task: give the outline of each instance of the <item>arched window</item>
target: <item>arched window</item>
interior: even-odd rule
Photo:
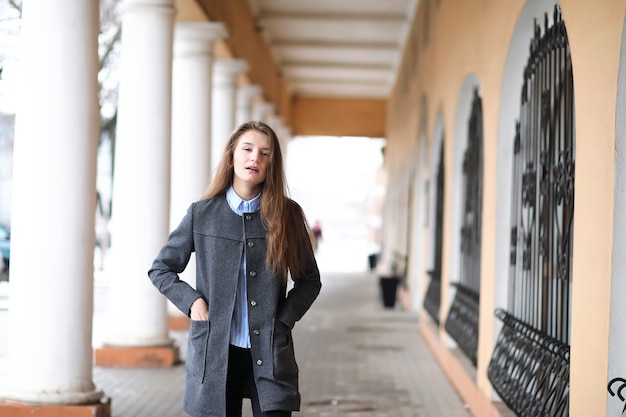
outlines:
[[[573,235],[575,140],[574,123],[574,97],[571,58],[566,29],[557,5],[551,27],[546,14],[543,35],[539,26],[535,24],[535,36],[531,43],[530,56],[524,72],[524,82],[521,94],[521,109],[514,143],[509,283],[507,310],[499,309],[496,314],[503,324],[488,370],[488,375],[496,391],[518,416],[541,416],[559,417],[568,415],[569,377],[569,351],[571,307],[571,262]]]
[[[424,301],[424,308],[437,324],[440,322],[441,279],[442,261],[443,229],[444,195],[445,190],[444,175],[445,170],[444,157],[444,140],[442,137],[437,173],[435,195],[435,227],[434,256],[434,265],[432,270],[428,271],[430,278],[429,284]]]
[[[457,288],[445,325],[446,331],[457,343],[466,356],[476,365],[477,357],[479,310],[482,205],[483,165],[482,99],[475,89],[468,124],[468,141],[463,160],[463,216],[461,230],[461,264],[459,281],[452,284]]]

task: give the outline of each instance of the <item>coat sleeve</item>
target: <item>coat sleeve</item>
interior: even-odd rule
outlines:
[[[280,309],[278,319],[286,325],[293,329],[296,321],[300,320],[308,310],[318,295],[321,289],[321,283],[319,271],[314,261],[309,270],[302,276],[295,280],[293,289],[290,290],[285,301]]]
[[[303,274],[299,276],[291,276],[294,282],[294,286],[288,293],[278,312],[278,319],[290,328],[294,327],[296,321],[300,320],[308,310],[317,297],[321,289],[321,284],[320,273],[315,258],[308,232],[306,226],[306,221],[303,215],[301,215],[303,230],[301,234],[299,251],[301,256],[305,257],[306,262]],[[302,213],[300,207],[296,205],[297,209]]]
[[[189,317],[191,304],[202,295],[186,282],[180,279],[179,274],[183,272],[189,261],[191,254],[194,250],[193,227],[193,203],[189,208],[185,216],[177,228],[171,232],[165,244],[161,249],[148,272],[148,276],[156,288],[179,309]]]

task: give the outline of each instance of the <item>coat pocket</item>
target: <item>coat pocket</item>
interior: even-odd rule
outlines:
[[[190,325],[188,341],[187,357],[185,363],[186,372],[200,383],[203,383],[206,366],[208,341],[210,326],[210,322],[207,320],[191,320]]]
[[[273,376],[278,380],[287,381],[293,383],[297,381],[298,367],[296,362],[293,342],[290,328],[279,320],[275,319],[274,322],[272,338],[273,364]]]

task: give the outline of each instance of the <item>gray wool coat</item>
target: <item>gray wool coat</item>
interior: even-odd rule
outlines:
[[[194,417],[225,417],[225,396],[230,330],[242,255],[246,246],[248,317],[254,377],[262,411],[277,410],[299,410],[298,371],[291,334],[294,324],[304,315],[318,295],[321,288],[320,274],[313,254],[308,257],[304,274],[294,278],[294,286],[288,293],[281,277],[270,274],[265,268],[266,242],[267,231],[262,222],[260,212],[238,215],[231,210],[224,195],[193,203],[178,227],[172,232],[147,273],[157,289],[189,317],[191,304],[199,297],[203,297],[209,306],[209,321],[191,321],[186,362],[186,380],[183,410]],[[179,275],[186,267],[192,253],[196,252],[196,288],[179,279]]]

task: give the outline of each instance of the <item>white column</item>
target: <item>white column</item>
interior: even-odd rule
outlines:
[[[242,85],[237,90],[236,109],[236,121],[235,126],[238,126],[245,122],[252,120],[252,111],[253,101],[255,97],[259,96],[262,90],[260,85],[250,84],[248,85]]]
[[[175,34],[173,70],[172,103],[171,196],[170,229],[176,227],[184,215],[190,203],[199,199],[210,180],[211,130],[212,123],[210,118],[212,95],[212,65],[213,61],[212,50],[214,42],[227,36],[226,28],[222,23],[210,22],[182,22],[176,24]]]
[[[274,104],[267,102],[259,102],[253,104],[252,113],[253,120],[263,122],[267,122],[268,118],[273,114],[274,108]]]
[[[211,118],[212,122],[211,139],[212,143],[211,150],[211,170],[214,172],[222,156],[224,147],[230,135],[235,128],[236,94],[236,86],[237,76],[248,70],[248,65],[244,60],[236,59],[219,59],[214,62],[213,81],[212,104]]]
[[[190,204],[199,199],[210,181],[211,129],[211,118],[206,116],[211,114],[212,71],[213,57],[212,53],[214,42],[227,36],[226,27],[220,22],[180,22],[175,25],[172,94],[172,122],[170,228],[171,231],[179,224]],[[189,264],[180,277],[195,287],[195,257],[192,253]],[[184,315],[173,304],[168,302],[168,313],[173,316]]]
[[[287,156],[288,150],[288,145],[291,140],[292,136],[291,129],[290,127],[283,125],[282,125],[277,133],[279,138],[280,143],[283,156],[286,160]]]
[[[278,134],[279,129],[281,128],[283,124],[283,120],[282,116],[281,116],[273,114],[269,116],[268,115],[266,123]]]
[[[289,129],[284,125],[283,117],[278,115],[272,115],[268,117],[267,123],[275,132],[278,138],[280,145],[283,158],[286,162],[287,156],[287,144],[289,139],[287,135],[290,135]]]
[[[166,300],[154,287],[147,277],[147,271],[169,234],[171,103],[171,88],[174,0],[127,0],[123,13],[120,70],[119,103],[112,205],[112,219],[110,327],[103,340],[107,346],[156,346],[172,344],[167,327]]]
[[[277,133],[278,136],[284,163],[284,168],[288,173],[289,168],[288,145],[291,139],[291,128],[283,125]]]
[[[98,96],[98,44],[99,10],[98,1],[57,0],[53,2],[24,2],[22,20],[20,62],[20,98],[16,118],[13,177],[12,239],[7,378],[2,378],[1,398],[29,403],[62,404],[91,403],[104,397],[92,383],[92,337],[96,186],[96,160],[99,129]]]
[[[283,143],[281,135],[281,130],[283,126],[283,119],[282,117],[278,115],[272,114],[267,119],[266,123],[273,129],[277,136],[281,146],[281,149],[283,153],[287,150],[283,147]]]

